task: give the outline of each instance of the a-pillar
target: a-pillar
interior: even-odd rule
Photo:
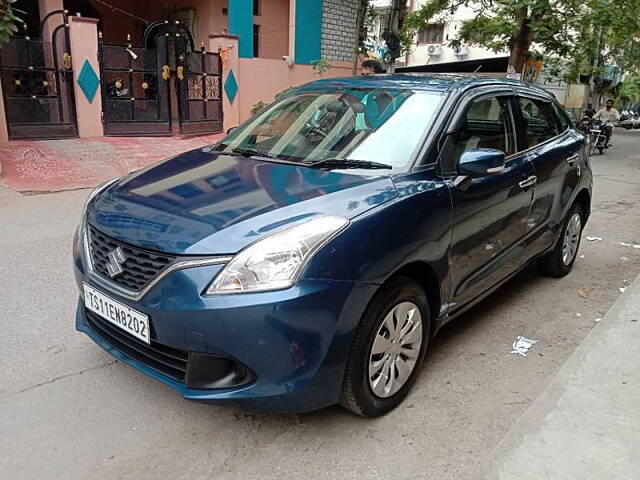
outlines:
[[[74,16],[69,18],[69,26],[71,53],[74,74],[74,91],[79,138],[103,136],[103,126],[101,120],[102,102],[99,84],[91,100],[85,94],[78,83],[78,78],[85,63],[88,62],[96,76],[99,76],[97,19]]]
[[[230,128],[238,126],[240,122],[240,106],[239,97],[242,93],[239,89],[239,40],[237,36],[233,35],[225,35],[209,34],[209,51],[214,52],[219,52],[221,56],[223,65],[221,74],[222,88],[223,122],[223,128],[225,132]]]

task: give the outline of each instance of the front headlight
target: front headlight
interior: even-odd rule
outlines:
[[[237,254],[220,272],[207,290],[206,294],[214,294],[264,291],[288,288],[295,283],[302,269],[315,252],[347,226],[349,222],[346,218],[328,216],[310,220],[259,240]]]

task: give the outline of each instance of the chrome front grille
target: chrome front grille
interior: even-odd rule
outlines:
[[[103,277],[129,290],[137,292],[144,288],[163,271],[176,261],[176,256],[146,250],[123,243],[103,234],[89,225],[88,237],[89,243],[89,250],[93,270]],[[124,254],[124,261],[121,265],[123,272],[112,278],[109,273],[108,265],[110,261],[109,254],[119,248]]]

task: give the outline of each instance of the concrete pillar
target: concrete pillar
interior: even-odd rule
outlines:
[[[50,12],[64,9],[63,0],[38,0],[40,21]],[[52,15],[43,26],[42,37],[42,41],[51,42],[51,34],[55,28],[63,22],[63,18],[62,15]]]
[[[239,40],[238,55],[243,58],[253,58],[253,4],[252,0],[229,0],[228,5],[229,33],[238,36]]]
[[[6,112],[4,104],[4,98],[2,90],[2,85],[0,81],[0,142],[7,142],[9,139],[8,132],[8,128],[6,118]]]
[[[103,127],[101,119],[102,107],[102,100],[99,86],[91,102],[87,98],[77,82],[78,77],[85,62],[87,60],[99,78],[97,19],[73,16],[69,17],[71,53],[74,74],[74,90],[79,138],[103,136]]]
[[[226,55],[226,60],[223,60],[223,68],[221,76],[222,88],[223,122],[223,128],[225,132],[230,128],[240,125],[240,107],[239,96],[243,93],[238,89],[232,104],[229,100],[223,86],[232,72],[239,86],[239,40],[237,36],[227,35],[209,34],[209,51],[214,52],[220,51],[222,55]]]
[[[288,56],[295,60],[295,42],[296,20],[296,4],[297,0],[289,0],[289,22],[288,45]]]

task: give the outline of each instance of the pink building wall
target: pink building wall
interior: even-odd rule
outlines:
[[[154,2],[135,0],[110,0],[111,4],[133,14],[150,21],[163,20],[170,18],[171,14],[187,9],[193,9],[195,13],[195,34],[196,49],[202,42],[208,43],[208,35],[214,33],[222,33],[228,29],[228,16],[223,14],[223,8],[227,8],[228,0],[178,0]],[[127,34],[132,35],[133,43],[139,46],[145,27],[143,23],[113,10],[93,0],[89,0],[90,6],[101,16],[104,41],[108,43],[124,43]]]
[[[209,34],[222,34],[228,32],[228,16],[223,14],[223,8],[227,8],[228,0],[175,0],[172,6],[165,11],[165,17],[168,17],[172,11],[177,11],[185,9],[191,9],[195,10],[195,20],[196,26],[194,40],[198,49],[202,41],[207,45]]]
[[[261,3],[260,15],[254,15],[254,24],[260,25],[259,46],[259,58],[274,58],[279,59],[284,55],[288,55],[289,51],[289,14],[290,0],[262,0]]]
[[[254,59],[240,58],[236,76],[239,87],[239,92],[236,99],[239,103],[239,119],[241,123],[250,118],[253,105],[260,101],[267,103],[272,102],[276,94],[289,87],[294,87],[320,78],[310,65],[294,65],[290,67],[281,59],[253,58]],[[323,78],[351,76],[351,64],[347,62],[331,62],[335,66],[323,74]],[[238,55],[236,50],[233,55]]]

